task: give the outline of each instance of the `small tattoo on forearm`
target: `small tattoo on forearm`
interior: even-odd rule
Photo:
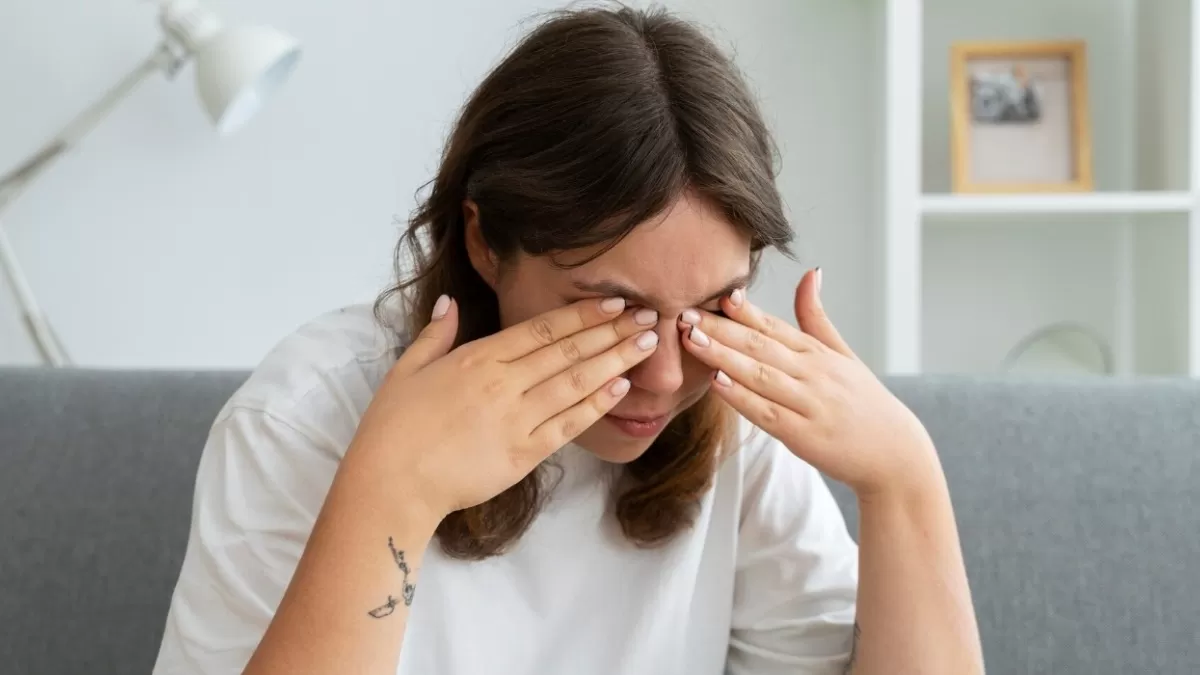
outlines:
[[[392,614],[401,601],[406,607],[411,606],[415,593],[415,585],[409,582],[411,570],[404,556],[404,552],[395,548],[393,538],[389,536],[388,545],[394,561],[403,575],[401,599],[388,595],[386,603],[367,612],[372,618],[383,618]]]
[[[383,618],[393,613],[398,602],[394,597],[389,595],[386,604],[369,611],[369,615],[374,618]]]

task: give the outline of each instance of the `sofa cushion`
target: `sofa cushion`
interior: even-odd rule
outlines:
[[[187,541],[194,477],[204,440],[217,411],[246,375],[239,373],[149,373],[29,369],[0,370],[0,526],[6,551],[0,556],[0,621],[6,635],[0,642],[0,670],[12,673],[85,673],[95,675],[150,673],[156,656],[166,613]]]

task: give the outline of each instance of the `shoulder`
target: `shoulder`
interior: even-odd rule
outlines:
[[[155,673],[174,672],[202,664],[207,672],[227,667],[240,672],[269,622],[300,557],[339,464],[371,399],[404,342],[394,327],[375,318],[372,306],[350,306],[317,316],[283,338],[269,352],[220,411],[210,431],[197,470],[188,545],[171,603]]]
[[[842,511],[825,478],[816,468],[793,453],[780,441],[739,415],[733,447],[728,459],[726,470],[734,471],[741,486],[740,510],[743,525],[754,525],[771,529],[778,527],[797,527],[799,520],[814,520],[833,525],[836,529],[844,530],[845,526]]]
[[[742,416],[737,415],[735,428],[730,439],[730,446],[726,463],[734,466],[744,482],[751,484],[769,477],[775,471],[785,467],[790,473],[811,474],[816,473],[815,469],[798,458],[777,439]]]
[[[322,436],[345,437],[347,429],[352,432],[386,374],[408,342],[401,331],[403,323],[395,310],[386,308],[378,318],[372,306],[364,304],[344,307],[314,317],[280,340],[266,355],[222,409],[217,423],[235,416],[262,417],[293,428],[298,432]]]

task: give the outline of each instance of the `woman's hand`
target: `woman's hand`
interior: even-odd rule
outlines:
[[[394,489],[413,496],[435,523],[449,513],[482,503],[517,483],[542,461],[610,411],[629,390],[629,382],[620,376],[653,353],[657,345],[657,314],[651,310],[626,311],[621,298],[585,300],[557,309],[450,351],[458,326],[458,305],[443,296],[434,312],[434,317],[390,371],[364,415],[348,453],[374,454],[371,467]]]
[[[750,304],[740,289],[722,300],[722,310],[729,318],[698,310],[685,311],[680,324],[687,350],[715,370],[713,390],[750,421],[785,444],[796,455],[833,478],[849,485],[861,499],[894,489],[919,489],[941,475],[933,445],[922,424],[851,351],[824,313],[819,298],[820,272],[814,269],[802,279],[795,293],[795,311],[800,330]]]

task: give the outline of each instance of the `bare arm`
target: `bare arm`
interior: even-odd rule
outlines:
[[[607,413],[629,390],[629,381],[619,376],[654,352],[657,336],[646,328],[658,321],[653,312],[624,312],[624,300],[595,298],[568,305],[449,352],[457,330],[457,305],[441,299],[431,322],[397,362],[375,394],[340,465],[285,594],[244,673],[254,675],[319,673],[394,674],[422,561],[439,522],[449,513],[480,504],[515,484],[552,453]]]
[[[974,675],[983,673],[981,648],[965,570],[947,488],[939,472],[921,491],[873,496],[859,501],[860,574],[856,629],[856,651],[847,672],[857,675],[898,675],[906,673]]]
[[[948,489],[932,441],[918,418],[883,385],[841,338],[820,305],[820,271],[807,272],[796,289],[795,308],[799,329],[769,316],[747,301],[743,293],[733,293],[721,303],[725,317],[698,311],[680,317],[688,351],[717,371],[712,389],[751,421],[784,443],[796,456],[854,490],[860,506],[860,579],[856,605],[855,648],[846,671],[858,675],[974,675],[983,671],[980,645]]]
[[[409,608],[414,598],[420,563],[437,523],[400,490],[380,479],[388,473],[381,470],[368,447],[352,447],[345,456],[290,584],[267,631],[245,671],[246,675],[262,675],[342,672],[392,674],[396,669]]]

